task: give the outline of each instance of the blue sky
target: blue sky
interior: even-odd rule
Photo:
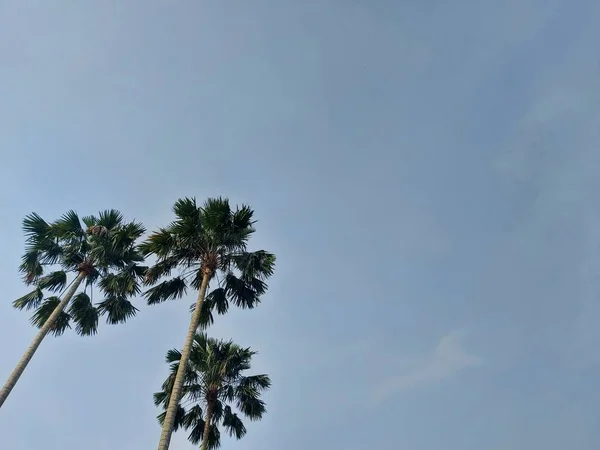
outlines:
[[[278,254],[278,271],[260,308],[220,317],[210,333],[259,349],[254,370],[269,373],[275,385],[267,397],[269,414],[261,423],[251,424],[244,442],[224,441],[223,449],[297,450],[307,448],[446,450],[597,449],[600,445],[600,330],[600,208],[596,195],[600,187],[600,53],[600,3],[589,0],[370,1],[336,0],[227,2],[131,0],[95,2],[4,1],[0,6],[0,230],[4,247],[0,265],[4,300],[0,305],[0,377],[6,377],[34,334],[26,314],[12,309],[11,301],[25,292],[16,270],[23,247],[21,219],[33,210],[52,220],[70,208],[86,214],[113,207],[153,228],[171,220],[171,205],[179,196],[223,196],[254,206],[259,222],[254,248],[266,248]],[[127,326],[103,327],[97,337],[85,339],[71,333],[45,341],[0,414],[0,433],[6,450],[145,449],[156,447],[159,432],[151,397],[168,371],[163,359],[167,349],[182,346],[191,298],[142,309]],[[172,450],[192,449],[180,432],[172,442]]]

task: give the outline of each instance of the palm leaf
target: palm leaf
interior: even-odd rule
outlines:
[[[22,228],[28,242],[35,242],[46,237],[50,231],[50,225],[40,216],[36,213],[31,213],[24,218],[22,224]]]
[[[43,266],[40,261],[40,251],[36,249],[37,250],[29,250],[23,255],[21,264],[19,267],[19,271],[23,274],[24,282],[28,285],[33,283],[42,275],[44,271]]]
[[[247,430],[242,421],[237,414],[233,412],[230,406],[226,406],[224,410],[223,419],[222,423],[225,428],[230,436],[235,436],[235,438],[239,440],[246,434]]]
[[[179,264],[179,259],[171,257],[162,260],[158,262],[153,266],[147,269],[144,275],[144,284],[149,285],[156,283],[161,277],[165,276],[169,276],[174,268]]]
[[[185,281],[180,277],[176,277],[171,280],[165,281],[148,290],[143,294],[149,305],[160,303],[170,299],[174,300],[180,298],[185,294],[187,289]]]
[[[219,197],[220,198],[211,198],[207,199],[202,208],[202,224],[204,228],[216,234],[227,232],[231,229],[232,221],[232,213],[231,208],[227,199]]]
[[[183,426],[186,416],[186,412],[184,408],[180,405],[178,405],[175,416],[174,431],[176,431]],[[159,422],[162,427],[166,414],[166,410],[157,416]]]
[[[252,309],[260,302],[260,295],[266,291],[266,284],[256,278],[249,281],[238,278],[232,273],[228,273],[225,278],[225,289],[228,296],[237,307]]]
[[[123,323],[136,315],[139,310],[124,296],[110,296],[103,301],[97,304],[98,313],[102,316],[106,316],[106,322],[109,324],[114,324]]]
[[[47,289],[53,292],[60,291],[64,289],[67,283],[67,274],[63,271],[55,271],[39,279],[38,284],[39,289]]]
[[[76,325],[75,331],[80,335],[84,336],[88,336],[96,334],[99,320],[99,314],[97,309],[93,305],[89,296],[85,292],[81,292],[73,297],[69,311],[69,313]]]
[[[97,225],[102,226],[106,228],[110,231],[120,226],[124,219],[123,215],[118,211],[114,209],[109,209],[111,210],[106,210],[99,213],[98,218]]]
[[[233,256],[232,261],[237,269],[241,272],[241,277],[244,279],[251,279],[256,278],[262,280],[266,279],[273,275],[275,267],[276,258],[274,254],[261,250],[260,251],[250,252],[245,252]]]
[[[34,309],[39,307],[43,299],[43,291],[37,287],[35,290],[19,298],[13,302],[13,307],[21,310],[25,309],[27,310]]]
[[[189,198],[185,198],[179,199],[174,203],[173,210],[178,219],[189,221],[197,221],[199,218],[200,209],[198,207],[195,198]]]
[[[203,433],[205,425],[205,421],[203,417],[203,412],[200,406],[196,405],[194,407],[190,408],[184,420],[184,426],[186,430],[192,429],[187,439],[194,445],[198,445],[202,440]]]
[[[58,220],[53,223],[52,226],[57,236],[64,238],[77,238],[82,239],[84,236],[84,231],[82,227],[78,216],[75,211],[71,210],[66,213]]]
[[[43,326],[59,304],[61,300],[57,297],[46,298],[33,315],[30,322],[35,326],[39,328]],[[56,336],[62,335],[67,328],[70,328],[70,320],[71,318],[69,314],[63,311],[59,316],[57,320],[49,332]]]

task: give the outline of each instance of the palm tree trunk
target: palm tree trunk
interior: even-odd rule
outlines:
[[[30,345],[0,391],[0,407],[2,406],[16,384],[37,350],[43,340],[55,323],[60,315],[66,307],[84,279],[86,275],[84,272],[80,272],[70,288],[39,331],[32,341]]]
[[[209,281],[213,273],[205,272],[203,278],[188,332],[181,355],[179,365],[174,382],[162,429],[158,447],[158,450],[168,450],[170,443],[173,431],[176,414],[181,396],[186,371],[195,335],[200,322],[202,307]]]
[[[203,437],[200,449],[203,450],[207,450],[208,446],[210,429],[211,422],[214,409],[215,403],[214,401],[210,401],[207,406],[205,421],[205,424],[203,432]]]

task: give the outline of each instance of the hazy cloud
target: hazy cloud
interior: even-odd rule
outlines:
[[[482,363],[481,359],[468,353],[461,344],[460,339],[461,332],[457,330],[442,337],[432,353],[427,357],[417,361],[410,366],[404,373],[401,373],[386,379],[376,392],[376,398],[380,400],[389,395],[405,390],[438,383],[444,379],[450,377],[467,368],[476,366]]]

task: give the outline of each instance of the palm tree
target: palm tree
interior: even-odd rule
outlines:
[[[48,333],[59,336],[74,324],[76,333],[85,336],[94,335],[97,331],[99,316],[105,316],[109,324],[123,323],[135,315],[137,310],[128,299],[141,291],[139,282],[147,269],[139,264],[145,259],[136,248],[136,241],[146,231],[141,224],[134,222],[125,223],[122,214],[115,210],[106,210],[95,216],[80,217],[73,211],[69,211],[56,221],[49,223],[35,213],[26,216],[23,222],[23,229],[26,236],[26,249],[20,268],[25,284],[35,286],[34,290],[13,302],[14,308],[34,311],[31,321],[39,331],[0,391],[0,408],[11,392],[41,343]],[[92,291],[94,284],[98,287],[104,299],[94,304]],[[68,283],[69,274],[75,277]],[[52,293],[45,298],[45,291]]]
[[[158,260],[146,273],[145,283],[151,285],[176,270],[178,275],[154,286],[144,294],[149,304],[156,304],[169,299],[181,298],[189,287],[199,291],[181,355],[181,364],[175,378],[157,450],[168,450],[174,427],[183,385],[185,368],[189,359],[194,337],[200,325],[209,325],[212,321],[212,309],[221,314],[227,313],[230,302],[242,308],[254,308],[260,301],[260,296],[267,291],[266,279],[272,275],[275,267],[275,256],[263,250],[252,252],[247,252],[247,243],[254,231],[253,210],[244,205],[232,210],[227,199],[219,198],[210,198],[200,207],[193,198],[184,198],[177,201],[173,208],[176,218],[171,224],[154,232],[140,247],[145,256],[155,256]],[[211,281],[216,281],[217,287],[206,296]]]
[[[230,341],[226,342],[208,338],[203,333],[195,335],[185,376],[183,391],[184,405],[178,405],[174,429],[184,428],[191,431],[187,439],[193,444],[201,443],[201,450],[211,450],[220,447],[220,437],[219,424],[231,435],[240,440],[246,433],[246,429],[240,417],[234,410],[233,405],[244,416],[253,421],[261,419],[266,410],[265,405],[261,398],[261,393],[269,388],[271,384],[268,375],[243,376],[244,371],[249,370],[252,356],[257,353],[248,348],[242,348]],[[162,386],[162,391],[154,394],[154,401],[157,406],[161,404],[165,410],[168,406],[173,388],[174,381],[178,372],[182,355],[178,350],[170,350],[165,358],[171,365],[171,373]],[[164,423],[166,411],[158,416],[160,424]]]

